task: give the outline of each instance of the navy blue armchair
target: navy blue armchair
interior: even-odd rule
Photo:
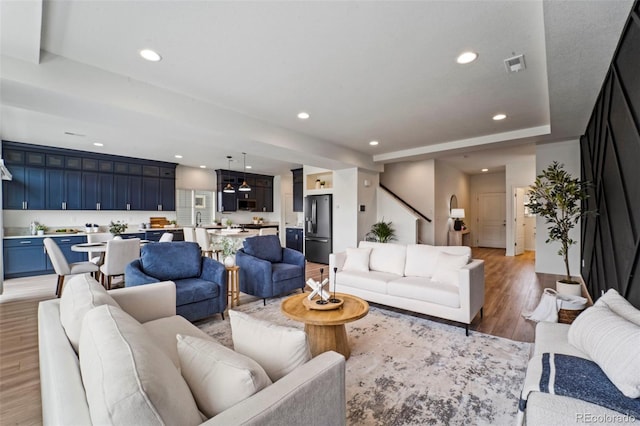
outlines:
[[[299,288],[304,290],[305,282],[305,258],[303,254],[294,250],[281,247],[279,238],[275,235],[248,237],[244,242],[244,248],[238,251],[236,255],[236,263],[239,267],[240,283],[240,290],[245,293],[263,298],[265,303],[267,298],[287,293]]]
[[[127,287],[163,281],[174,281],[176,288],[176,312],[190,321],[202,319],[217,313],[221,313],[224,320],[224,313],[227,303],[227,279],[226,269],[223,264],[213,259],[201,256],[201,250],[198,244],[194,242],[165,242],[161,243],[149,243],[141,248],[141,257],[127,265],[125,272],[125,283]]]

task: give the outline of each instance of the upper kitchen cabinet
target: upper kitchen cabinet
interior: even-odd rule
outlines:
[[[243,202],[240,210],[260,212],[273,212],[273,176],[253,174],[247,174],[226,170],[216,170],[217,181],[218,201],[217,211],[222,212],[226,212],[237,211],[239,200]],[[251,187],[251,191],[245,192],[238,191],[239,186],[244,182],[246,176],[247,184]],[[225,193],[224,189],[228,183],[235,188],[235,193]],[[245,206],[253,206],[250,208]]]
[[[303,212],[303,168],[291,170],[293,177],[293,212]]]
[[[57,148],[3,141],[3,157],[7,166],[13,175],[13,181],[3,181],[3,209],[92,210],[156,210],[170,211],[175,210],[175,163],[162,162]]]

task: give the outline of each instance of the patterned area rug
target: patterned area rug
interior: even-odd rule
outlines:
[[[371,306],[369,314],[356,322],[346,324],[352,352],[346,366],[347,424],[354,425],[448,425],[454,424],[499,425],[515,423],[517,404],[531,347],[530,343],[517,342],[472,331],[469,337],[465,336],[464,328],[452,326],[409,315]],[[282,325],[303,328],[303,324],[290,320],[280,313],[280,299],[269,299],[265,308],[261,300],[238,306],[233,309]],[[196,324],[204,331],[226,346],[232,347],[230,322],[217,316],[212,321]]]

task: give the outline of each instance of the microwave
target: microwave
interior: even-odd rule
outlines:
[[[257,210],[257,203],[255,199],[238,199],[237,202],[237,210],[242,211],[253,211]]]

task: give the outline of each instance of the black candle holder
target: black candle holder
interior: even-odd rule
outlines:
[[[323,290],[322,285],[324,268],[320,268],[320,273],[321,275],[319,283],[320,289],[319,294],[320,298],[321,299],[316,301],[316,304],[321,305],[325,305],[329,303],[328,301],[324,299],[323,294]]]
[[[336,281],[337,267],[334,267],[333,269],[334,273],[334,277],[333,296],[329,300],[330,303],[338,303],[342,302],[341,300],[336,298]]]

